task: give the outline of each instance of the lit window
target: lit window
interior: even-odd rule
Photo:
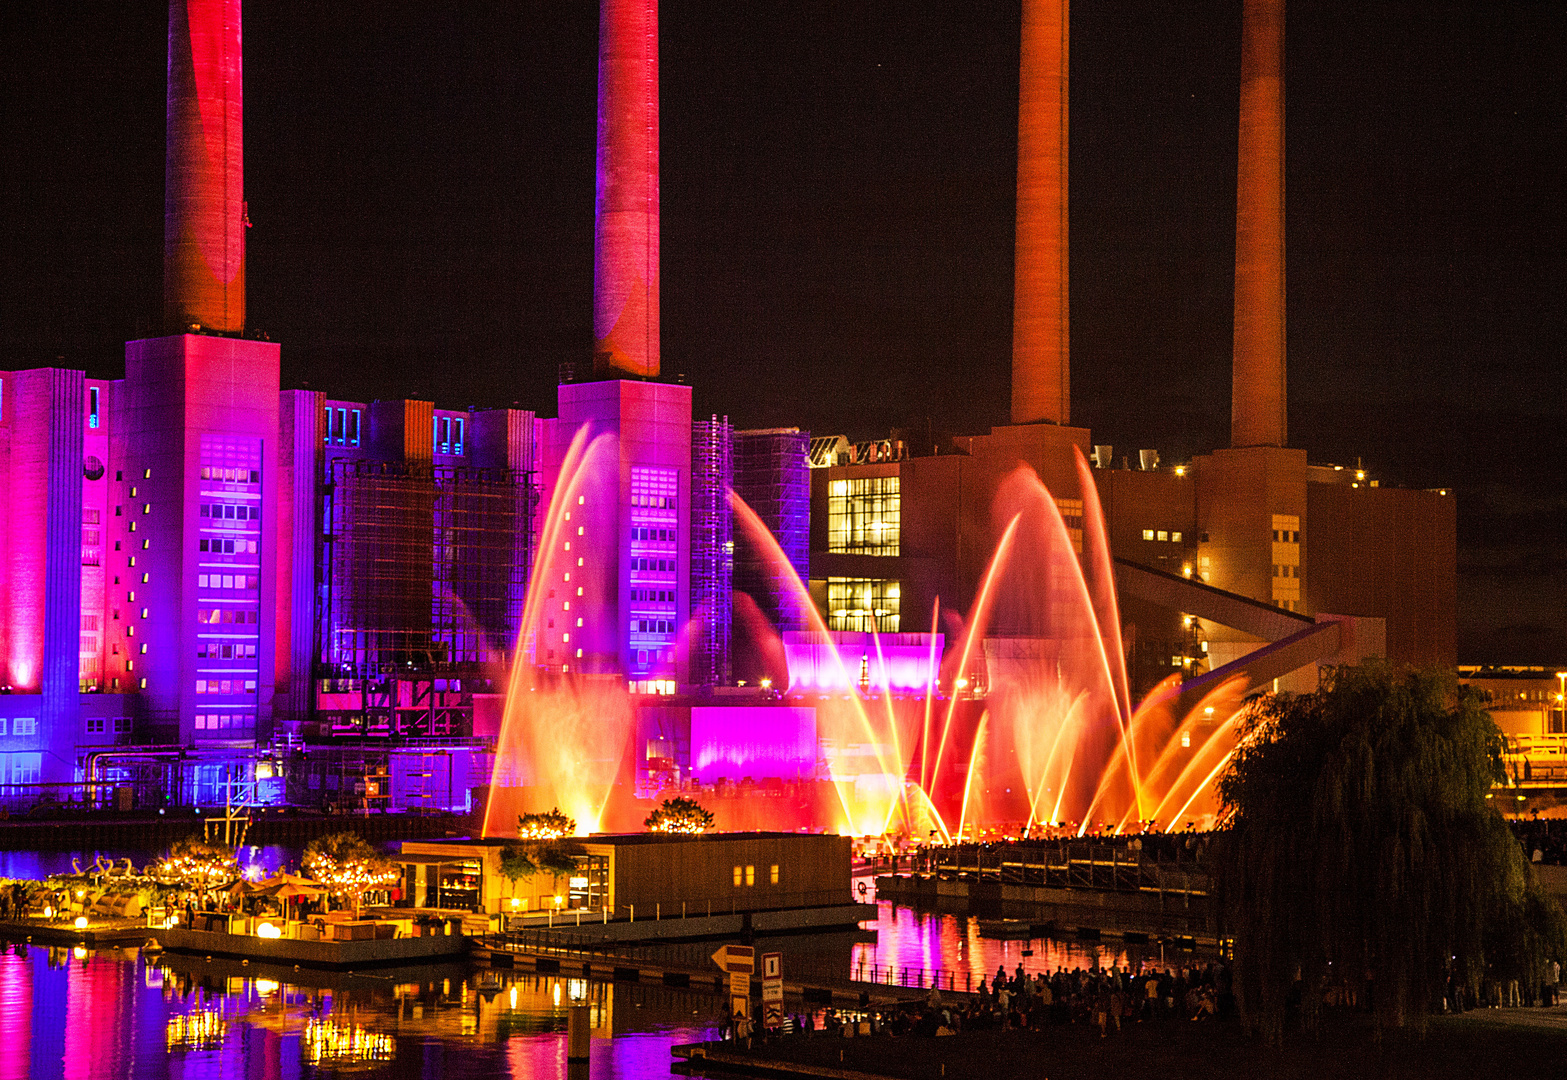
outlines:
[[[89,415],[88,424],[89,428],[95,429],[100,426],[100,390],[96,387],[89,387]]]
[[[754,886],[755,882],[755,869],[754,865],[747,865],[745,868],[745,885],[749,887]]]
[[[735,887],[741,886],[742,882],[743,868],[739,865],[733,866],[733,883]]]
[[[891,556],[900,554],[901,497],[899,476],[883,476],[834,481],[830,487],[828,502],[828,550],[832,552]]]
[[[777,885],[780,880],[780,869],[778,864],[772,864],[770,867],[770,884]]]
[[[1153,541],[1155,537],[1154,529],[1144,529],[1142,532],[1142,539],[1146,541]]]
[[[1171,536],[1171,542],[1181,542],[1182,538],[1182,533],[1179,531],[1172,531]]]
[[[1163,529],[1157,532],[1157,541],[1164,542],[1169,540],[1169,533]]]

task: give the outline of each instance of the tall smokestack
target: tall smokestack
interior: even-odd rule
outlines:
[[[239,333],[245,324],[245,207],[243,193],[241,31],[241,0],[170,0],[168,64],[165,241],[165,321],[170,332],[180,332],[197,323],[206,330]]]
[[[1286,446],[1284,198],[1283,0],[1245,0],[1243,16],[1237,199],[1232,410],[1232,446]]]
[[[595,372],[601,375],[657,376],[660,369],[659,305],[659,176],[657,0],[601,0],[597,137],[597,175],[594,302]]]
[[[1068,0],[1023,0],[1021,41],[1014,322],[1011,418],[1017,424],[1047,421],[1069,423],[1068,231]]]

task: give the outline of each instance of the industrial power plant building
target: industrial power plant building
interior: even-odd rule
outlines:
[[[0,772],[0,784],[75,784],[107,777],[154,777],[176,801],[221,801],[224,784],[304,745],[384,740],[390,754],[464,750],[480,775],[514,660],[566,676],[621,680],[643,705],[687,708],[772,672],[767,633],[803,680],[813,645],[808,595],[827,628],[851,644],[874,630],[913,655],[927,650],[932,607],[967,612],[999,535],[991,508],[1002,481],[1022,463],[1038,473],[1080,545],[1086,504],[1075,456],[1085,456],[1108,525],[1134,682],[1143,688],[1176,671],[1193,681],[1242,672],[1253,685],[1309,686],[1319,664],[1378,655],[1417,665],[1455,666],[1456,512],[1451,492],[1394,489],[1358,469],[1319,465],[1286,442],[1284,334],[1282,0],[1249,4],[1243,33],[1232,444],[1185,463],[1099,446],[1070,420],[1067,252],[1067,2],[1024,2],[1012,423],[939,447],[828,437],[794,428],[736,432],[725,419],[693,420],[691,387],[661,376],[659,359],[657,10],[654,0],[602,3],[593,362],[560,383],[553,419],[520,409],[452,410],[424,401],[343,401],[279,385],[279,344],[246,336],[239,0],[171,0],[166,193],[165,335],[127,343],[125,378],[108,382],[56,367],[0,373]],[[386,756],[299,783],[300,793],[417,805],[391,789],[398,765]],[[761,550],[729,501],[731,489],[777,540],[778,555]],[[449,773],[424,805],[461,805],[472,777]]]

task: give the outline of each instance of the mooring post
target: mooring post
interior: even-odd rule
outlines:
[[[574,1005],[569,1007],[567,1064],[569,1080],[588,1080],[590,1069],[590,1007],[586,1005]]]

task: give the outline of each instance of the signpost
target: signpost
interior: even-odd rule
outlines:
[[[755,968],[755,949],[749,946],[725,945],[716,951],[711,958],[719,968],[728,974],[730,997],[730,1016],[736,1021],[747,1020],[751,1017],[750,1000],[750,980]]]
[[[773,952],[762,955],[762,984],[763,1026],[768,1029],[775,1029],[782,1026],[783,1014],[783,983],[781,971],[782,953]]]

